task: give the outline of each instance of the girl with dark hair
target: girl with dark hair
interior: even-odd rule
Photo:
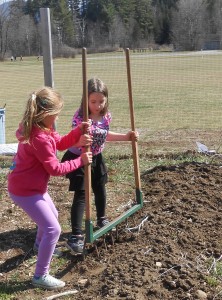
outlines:
[[[133,139],[137,140],[138,136],[138,132],[129,131],[128,133],[124,134],[112,132],[110,130],[111,115],[108,109],[108,90],[104,82],[97,78],[93,78],[88,81],[88,108],[89,118],[91,121],[90,133],[92,137],[91,149],[93,157],[91,168],[92,172],[91,175],[92,189],[94,194],[97,218],[97,227],[100,228],[104,226],[109,222],[106,216],[106,190],[105,185],[107,182],[107,169],[102,154],[106,141],[129,141]],[[69,191],[74,191],[74,196],[71,211],[71,219],[72,233],[67,242],[67,246],[71,251],[72,254],[81,253],[83,252],[84,244],[84,238],[82,228],[82,223],[85,206],[84,173],[84,168],[82,167],[66,175],[70,182],[69,187]],[[62,161],[78,158],[82,151],[84,136],[84,134],[75,145],[69,149],[63,156]],[[79,108],[75,113],[73,117],[72,124],[74,128],[83,122],[83,100]]]

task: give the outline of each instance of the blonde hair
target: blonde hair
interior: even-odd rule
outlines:
[[[63,106],[63,100],[61,96],[58,92],[53,89],[49,87],[44,87],[39,90],[32,93],[29,98],[27,102],[26,108],[21,122],[22,126],[23,134],[24,141],[29,142],[32,129],[33,125],[35,125],[44,130],[46,130],[45,125],[44,127],[43,121],[46,116],[58,114],[61,110]]]

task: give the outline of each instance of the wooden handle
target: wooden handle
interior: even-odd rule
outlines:
[[[128,85],[129,103],[130,111],[131,127],[132,131],[135,131],[134,109],[134,107],[132,93],[132,86],[131,75],[130,62],[129,49],[128,47],[125,51],[126,56],[127,76]],[[138,146],[138,145],[136,141],[132,141],[132,146],[133,158],[134,168],[135,184],[137,189],[141,189],[140,175],[139,166]]]
[[[88,110],[88,87],[87,76],[86,57],[86,48],[82,48],[82,66],[83,86],[83,119],[84,121],[88,121],[89,117]],[[91,165],[85,165],[84,168],[84,175],[85,193],[86,213],[86,220],[90,220],[91,218]],[[85,147],[85,152],[91,151],[90,150],[90,146],[86,146],[88,147]]]

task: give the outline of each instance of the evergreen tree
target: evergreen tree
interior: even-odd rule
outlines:
[[[136,4],[139,7],[141,0],[137,1],[135,0],[113,0],[114,6],[115,4],[115,9],[118,13],[118,14],[123,21],[124,24],[129,25],[131,20],[134,19],[135,13]]]
[[[51,2],[52,14],[52,18],[54,22],[56,25],[58,35],[61,42],[69,46],[74,46],[74,28],[72,20],[72,15],[67,2],[66,0],[52,0]]]
[[[39,10],[41,8],[50,8],[51,15],[52,17],[51,19],[53,32],[57,35],[58,40],[63,44],[68,44],[66,45],[73,46],[74,44],[74,27],[73,25],[71,12],[68,6],[68,2],[65,0],[27,0],[25,7],[25,13],[31,15],[36,23],[38,23],[40,19]]]
[[[135,19],[140,29],[141,34],[141,38],[148,41],[151,36],[153,31],[153,18],[152,14],[151,1],[149,0],[140,0],[140,1],[135,7]]]
[[[177,9],[177,2],[180,0],[152,0],[152,4],[154,13],[154,34],[156,43],[161,44],[165,44],[163,43],[169,44],[171,41],[171,32],[172,12],[173,10]]]
[[[94,22],[99,23],[102,31],[108,32],[113,20],[115,13],[115,9],[113,4],[111,0],[92,0],[88,2],[87,10],[86,14],[87,20]]]

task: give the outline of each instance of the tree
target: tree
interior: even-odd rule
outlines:
[[[125,25],[128,26],[129,26],[134,18],[135,14],[135,9],[136,5],[140,5],[141,0],[138,1],[134,0],[113,0],[114,6],[115,4],[115,9]]]
[[[175,48],[182,50],[196,50],[201,48],[202,38],[202,28],[204,12],[205,7],[202,0],[180,0],[178,7],[178,11],[174,14],[172,30],[172,37]]]
[[[115,14],[115,8],[111,0],[91,0],[88,4],[86,14],[87,20],[91,21],[92,22],[99,23],[101,32],[103,32],[103,31],[107,33],[109,32],[109,29],[113,21]]]
[[[139,35],[141,39],[145,40],[149,40],[152,35],[153,31],[153,18],[151,5],[151,1],[149,0],[141,0],[139,4],[135,6],[135,19],[138,25],[139,31],[138,35]],[[136,34],[135,39],[137,36]]]
[[[154,34],[156,43],[161,44],[167,44],[171,43],[171,35],[172,14],[177,8],[177,2],[180,0],[152,0],[153,11],[154,21]]]
[[[87,5],[87,1],[79,0],[68,0],[68,6],[71,12],[73,26],[75,30],[75,37],[76,45],[77,47],[81,47],[85,45],[86,35],[86,17]]]
[[[36,34],[36,29],[32,19],[29,15],[24,16],[24,8],[25,2],[22,0],[16,0],[10,3],[10,15],[9,28],[8,41],[8,45],[14,56],[27,55],[31,55],[36,47],[34,42]]]
[[[103,47],[107,45],[115,43],[113,35],[111,31],[113,30],[112,26],[115,19],[115,8],[112,0],[92,0],[87,3],[87,7],[84,12],[86,17],[86,23],[87,39],[86,41],[89,46],[96,47]]]
[[[9,13],[8,4],[4,4],[4,2],[0,7],[0,59],[3,60],[5,56],[6,52],[8,48],[8,39],[9,21],[10,18]]]
[[[74,46],[74,30],[71,11],[70,11],[66,0],[53,0],[51,1],[52,15],[52,19],[56,25],[57,30],[57,34],[63,45],[64,44],[65,44],[69,46]]]
[[[203,25],[204,25],[204,30],[206,34],[206,37],[208,34],[208,39],[210,35],[212,39],[218,39],[220,42],[220,46],[222,49],[222,4],[221,0],[206,0],[205,6],[206,5],[205,21]]]
[[[151,40],[153,36],[153,22],[151,4],[151,0],[142,0],[138,1],[134,0],[92,0],[88,2],[87,11],[87,24],[97,24],[96,28],[97,32],[96,31],[97,39],[99,34],[101,41],[106,37],[108,44],[115,45],[132,47],[133,46],[139,46],[140,42],[147,40]],[[91,28],[87,25],[88,31],[92,32]],[[95,43],[95,39],[93,39],[94,45]]]
[[[39,9],[42,7],[46,7],[50,8],[51,15],[52,29],[54,35],[56,35],[57,39],[60,43],[69,45],[70,46],[74,46],[74,29],[72,19],[72,15],[66,0],[27,0],[24,11],[27,14],[31,15],[36,24],[39,22]]]
[[[127,30],[125,25],[122,21],[119,15],[115,15],[114,19],[109,32],[109,42],[112,48],[113,47],[119,47],[119,46],[123,47],[128,44],[128,39]]]

